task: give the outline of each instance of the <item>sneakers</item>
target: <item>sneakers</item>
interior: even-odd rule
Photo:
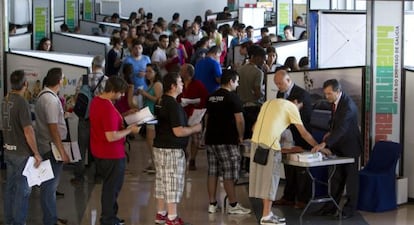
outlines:
[[[213,205],[214,204],[209,204],[208,211],[208,213],[215,213],[219,211],[220,209],[221,208],[217,205],[219,204]]]
[[[285,222],[286,220],[286,218],[277,216],[278,215],[272,215],[272,217],[273,217],[280,221],[281,222]]]
[[[249,209],[245,208],[240,205],[240,203],[237,203],[237,205],[233,207],[230,205],[228,206],[227,213],[230,214],[240,214],[238,215],[244,214],[248,214],[252,211]]]
[[[174,220],[169,220],[167,217],[166,224],[167,225],[185,225],[185,224],[181,218],[177,216]]]
[[[273,215],[269,218],[271,219],[267,219],[261,218],[260,223],[260,225],[286,225],[286,223],[287,222],[280,220],[285,218],[278,218],[277,216]]]
[[[162,214],[157,213],[156,216],[155,220],[155,224],[165,224],[167,220],[167,214],[163,216]]]
[[[271,212],[270,213],[270,218],[266,218],[262,217],[260,221],[260,225],[285,225],[286,223],[286,219],[282,217],[279,217],[275,215]]]
[[[125,220],[123,219],[118,219],[118,221],[117,225],[125,225]]]

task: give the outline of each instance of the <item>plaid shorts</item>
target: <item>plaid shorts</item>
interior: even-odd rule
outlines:
[[[240,163],[241,159],[239,147],[238,145],[206,145],[207,152],[208,164],[208,176],[217,176],[222,175],[223,179],[230,180],[235,180],[239,178],[240,168]]]
[[[185,171],[186,163],[185,154],[183,149],[174,149],[158,148],[154,147],[154,163],[156,168],[155,197],[158,199],[164,199],[168,203],[179,203],[181,198],[183,194],[185,178]]]

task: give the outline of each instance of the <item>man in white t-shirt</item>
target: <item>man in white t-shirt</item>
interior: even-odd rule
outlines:
[[[167,72],[167,69],[166,71],[165,66],[167,62],[166,50],[168,47],[169,43],[169,39],[167,35],[163,34],[159,36],[159,41],[157,49],[153,52],[151,59],[151,62],[156,64],[160,67],[161,71],[161,72],[164,76]]]

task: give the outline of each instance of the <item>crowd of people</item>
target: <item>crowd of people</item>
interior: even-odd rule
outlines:
[[[169,24],[163,17],[153,20],[153,15],[141,9],[131,14],[128,20],[119,20],[119,14],[106,18],[106,22],[120,23],[121,29],[110,35],[112,48],[106,56],[94,56],[91,66],[92,70],[86,77],[87,85],[94,91],[88,118],[79,118],[78,129],[78,141],[82,160],[76,163],[71,184],[82,185],[85,178],[85,159],[94,158],[97,172],[102,179],[102,191],[100,225],[122,225],[125,221],[117,217],[118,206],[117,199],[122,187],[125,168],[125,157],[124,144],[126,139],[145,129],[148,156],[148,166],[143,172],[155,174],[156,224],[179,225],[185,224],[179,215],[178,206],[183,195],[186,166],[189,160],[189,170],[197,170],[196,154],[203,141],[207,149],[208,167],[207,186],[209,201],[207,213],[216,213],[220,207],[217,201],[217,187],[219,176],[223,177],[224,188],[229,200],[228,214],[249,214],[251,210],[241,205],[237,200],[234,183],[240,176],[241,158],[239,146],[245,139],[251,139],[250,176],[249,196],[263,200],[263,209],[260,221],[261,225],[286,224],[285,219],[273,214],[271,208],[277,192],[280,176],[278,172],[281,165],[281,135],[287,128],[292,132],[292,144],[313,151],[357,158],[361,149],[355,105],[342,90],[337,80],[329,80],[324,83],[324,92],[327,100],[335,106],[332,116],[331,129],[319,145],[312,136],[309,124],[312,107],[309,93],[292,82],[288,72],[307,68],[308,60],[304,58],[300,60],[299,66],[295,57],[289,57],[283,65],[277,64],[277,53],[270,43],[282,40],[294,40],[291,26],[285,26],[283,38],[271,35],[264,27],[261,40],[254,40],[252,33],[253,27],[238,23],[217,28],[214,21],[203,21],[198,15],[191,24],[187,19],[180,25],[180,13],[174,13]],[[51,68],[43,81],[43,89],[38,95],[35,105],[36,131],[32,128],[28,103],[21,97],[27,88],[27,81],[22,70],[10,74],[11,90],[3,102],[2,121],[9,120],[10,129],[4,129],[5,142],[10,148],[5,151],[8,172],[5,214],[6,224],[25,224],[30,190],[21,172],[29,155],[34,155],[37,166],[42,160],[50,159],[55,177],[41,185],[41,202],[44,225],[60,224],[57,215],[55,194],[63,164],[69,161],[61,143],[67,136],[64,111],[58,96],[64,76],[61,68]],[[356,209],[357,184],[357,164],[340,167],[334,175],[333,193],[337,202],[346,185],[348,200],[344,207],[342,218],[351,217]],[[288,204],[301,208],[309,199],[309,185],[300,170],[286,166],[287,185],[283,196],[275,205]],[[138,111],[146,106],[157,117],[158,124],[148,124],[144,127],[135,125],[125,126],[123,117]],[[264,99],[264,77],[265,73],[275,73],[274,81],[279,91],[275,99]],[[271,149],[266,165],[260,165],[252,160],[258,146]],[[227,48],[241,44],[240,54],[244,56],[243,62],[228,62]],[[188,119],[196,109],[208,109],[204,121],[188,126]],[[51,153],[51,141],[62,155],[62,161],[56,161]],[[50,51],[52,44],[46,37],[39,45],[39,50]],[[356,143],[352,154],[342,147],[344,142]],[[335,210],[330,204],[323,208],[322,215],[333,214]],[[86,80],[82,76],[78,81],[75,97]],[[195,103],[184,103],[183,98],[199,100]],[[225,8],[220,17],[226,18],[230,15]],[[106,30],[102,29],[98,35],[107,36]],[[232,69],[221,69],[228,66]]]

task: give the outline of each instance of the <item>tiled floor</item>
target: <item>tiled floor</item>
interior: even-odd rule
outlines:
[[[127,225],[152,225],[155,213],[154,186],[154,176],[141,172],[147,165],[147,154],[143,140],[139,138],[131,142],[130,161],[127,166],[126,177],[123,188],[118,200],[119,204],[119,217],[125,219]],[[182,218],[194,225],[258,225],[255,214],[244,216],[233,216],[223,213],[207,214],[208,201],[206,184],[207,176],[206,154],[204,150],[200,150],[197,160],[199,170],[187,172],[185,192],[179,208],[179,213]],[[69,220],[69,225],[99,225],[100,201],[100,195],[101,185],[94,182],[91,168],[89,168],[86,182],[81,186],[75,187],[70,184],[71,172],[70,166],[66,166],[59,187],[59,191],[64,192],[66,196],[57,199],[59,216]],[[329,218],[316,220],[305,216],[303,224],[324,224],[328,225],[335,224],[349,224],[398,225],[405,225],[414,224],[414,204],[401,205],[397,210],[384,213],[370,213],[362,212],[358,223],[347,221],[340,222]],[[33,189],[27,225],[41,225],[41,213],[38,189]],[[273,209],[278,213],[287,214],[288,219],[287,224],[299,224],[297,216],[300,212],[293,209]],[[248,197],[247,185],[237,187],[238,198],[242,205],[251,208],[251,204]],[[217,200],[222,201],[225,195],[222,187],[220,187],[221,192]],[[2,224],[3,212],[3,203],[0,207],[0,224]]]

